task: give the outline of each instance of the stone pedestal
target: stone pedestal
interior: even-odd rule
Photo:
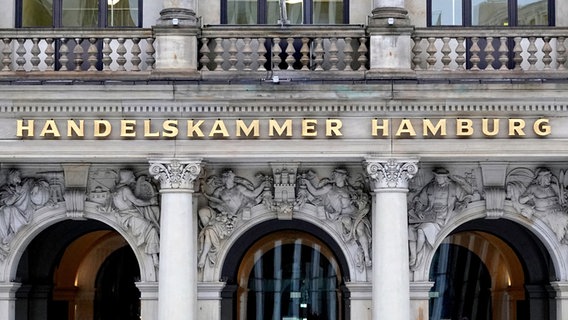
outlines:
[[[374,200],[372,222],[373,248],[373,268],[372,272],[373,292],[373,302],[372,319],[408,320],[410,315],[409,308],[409,271],[407,202],[408,182],[418,171],[416,160],[401,160],[368,158],[365,164],[368,174],[371,179],[371,188],[374,194]]]
[[[197,319],[197,251],[196,247],[197,229],[193,217],[193,197],[194,183],[201,171],[200,160],[185,160],[171,159],[150,161],[150,174],[160,181],[161,186],[160,243],[159,283],[158,304],[158,320],[176,320]]]

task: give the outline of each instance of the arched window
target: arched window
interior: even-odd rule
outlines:
[[[252,25],[255,24],[290,24],[294,25],[303,24],[347,24],[349,19],[348,10],[348,0],[222,0],[221,13],[221,23],[226,24]]]
[[[550,26],[554,25],[554,0],[427,0],[428,20],[428,26],[528,26],[532,25],[543,26]]]
[[[53,27],[57,28],[64,27],[142,27],[142,0],[17,0],[17,27]]]

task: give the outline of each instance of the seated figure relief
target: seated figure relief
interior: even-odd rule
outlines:
[[[450,175],[449,171],[443,168],[437,168],[433,170],[434,178],[424,186],[420,190],[411,200],[409,204],[409,246],[410,260],[409,262],[411,270],[415,270],[422,262],[426,249],[433,249],[434,244],[439,233],[443,226],[447,224],[450,218],[454,215],[459,213],[467,207],[468,203],[472,201],[474,189],[470,183],[462,177],[454,175]]]

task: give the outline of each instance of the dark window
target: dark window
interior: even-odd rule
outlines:
[[[264,24],[344,24],[348,23],[348,0],[221,0],[222,5],[221,10],[221,22],[224,24],[237,24],[241,25]]]
[[[142,0],[17,0],[17,27],[87,27],[142,27]]]
[[[543,26],[550,26],[554,25],[554,0],[427,0],[428,18],[428,26],[528,26],[532,25]]]

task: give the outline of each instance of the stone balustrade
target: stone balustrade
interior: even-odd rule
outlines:
[[[536,74],[551,77],[566,71],[566,63],[567,59],[565,42],[568,35],[568,28],[534,27],[502,28],[493,27],[481,28],[439,28],[419,28],[411,35],[415,45],[412,50],[412,65],[417,74],[434,76],[447,77],[449,71],[463,75],[468,72],[486,73],[493,76],[497,73],[504,75],[509,74],[532,76]]]
[[[0,77],[11,74],[34,73],[48,74],[52,72],[79,71],[91,73],[98,71],[109,72],[133,72],[148,71],[153,68],[155,61],[154,39],[151,29],[91,29],[37,29],[6,29],[0,30],[0,48],[1,56]]]

